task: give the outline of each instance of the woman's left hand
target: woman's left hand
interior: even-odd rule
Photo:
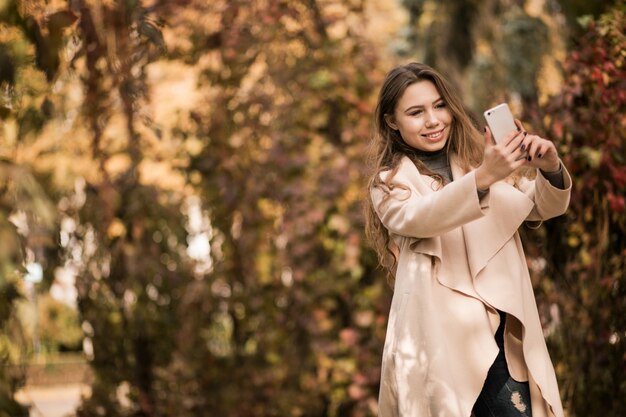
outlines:
[[[531,166],[542,170],[546,172],[550,172],[557,171],[560,166],[560,162],[557,150],[553,142],[535,135],[527,134],[520,145],[522,150],[526,151],[526,157],[527,161],[526,166]]]

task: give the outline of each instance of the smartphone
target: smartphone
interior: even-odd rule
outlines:
[[[484,116],[490,129],[495,142],[498,143],[505,137],[513,131],[517,131],[518,127],[515,123],[514,118],[507,104],[505,102],[485,111]]]

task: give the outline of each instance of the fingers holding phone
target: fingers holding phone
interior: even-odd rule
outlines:
[[[502,103],[484,112],[484,117],[487,122],[486,135],[487,144],[482,165],[476,170],[477,184],[488,186],[495,182],[504,178],[509,175],[516,169],[524,165],[529,165],[547,172],[559,170],[560,163],[556,149],[552,142],[536,135],[528,134],[525,130],[520,120],[514,118],[507,104]]]
[[[486,138],[489,144],[492,138],[498,151],[501,151],[505,157],[513,156],[512,161],[517,161],[525,158],[524,152],[520,147],[526,133],[520,120],[514,118],[507,104],[503,103],[484,111],[484,116],[488,126],[486,129]]]
[[[557,150],[553,142],[536,135],[527,134],[521,146],[524,146],[527,150],[527,154],[526,158],[528,165],[542,170],[548,172],[559,170],[560,163]]]
[[[484,117],[494,139],[497,144],[503,143],[511,153],[516,152],[523,137],[518,136],[520,132],[524,132],[523,126],[520,120],[514,118],[507,104],[503,103],[484,111]],[[517,155],[519,158],[521,155]]]
[[[478,189],[487,189],[492,184],[507,177],[518,168],[527,163],[527,160],[521,157],[521,151],[519,145],[523,139],[523,132],[519,132],[508,135],[501,139],[500,143],[494,144],[490,142],[492,135],[491,131],[488,127],[486,130],[486,137],[487,143],[485,147],[483,161],[476,171],[476,181]]]

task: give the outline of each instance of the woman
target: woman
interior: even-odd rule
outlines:
[[[466,112],[458,95],[438,72],[424,64],[413,63],[390,70],[381,89],[376,111],[375,160],[369,187],[371,198],[368,202],[367,231],[381,262],[396,276],[383,358],[379,405],[380,417],[458,417],[563,416],[555,374],[545,343],[521,242],[517,230],[524,221],[538,222],[563,214],[568,205],[572,181],[561,163],[555,147],[550,141],[526,132],[517,120],[518,128],[498,144],[493,143],[489,129],[482,136]],[[520,169],[537,171],[535,180],[519,175]]]

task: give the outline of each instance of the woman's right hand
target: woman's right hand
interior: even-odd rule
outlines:
[[[527,163],[524,153],[520,146],[526,134],[522,127],[520,122],[515,120],[519,130],[512,132],[508,135],[499,143],[495,144],[490,130],[487,126],[485,129],[485,141],[484,156],[482,164],[476,169],[475,176],[477,188],[481,190],[486,190],[494,183],[505,178],[518,168]]]

